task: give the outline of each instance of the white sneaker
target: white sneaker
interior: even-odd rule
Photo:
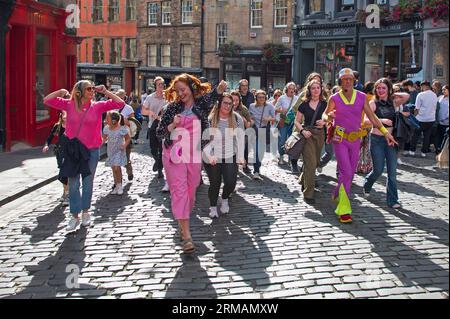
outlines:
[[[91,217],[89,213],[90,212],[85,212],[87,213],[82,213],[82,226],[86,227],[90,226],[91,222]]]
[[[164,186],[162,190],[162,192],[169,192],[170,191],[169,186],[167,182],[168,181],[166,181]]]
[[[219,217],[217,209],[217,207],[210,207],[210,211],[209,216],[211,218],[217,218]]]
[[[282,157],[280,157],[278,161],[278,165],[284,165],[285,163]]]
[[[406,156],[410,155],[409,151],[403,151],[403,156]]]
[[[259,173],[254,173],[253,175],[253,179],[256,180],[262,180],[262,178]]]
[[[413,156],[415,156],[415,152],[411,151],[409,151],[409,156],[415,157]]]
[[[117,193],[115,194],[119,195],[122,195],[123,193],[123,189],[122,184],[118,184],[115,189],[117,189]]]
[[[426,158],[427,154],[426,156],[426,153],[422,153],[421,151],[421,156],[422,158]]]
[[[222,199],[221,207],[220,210],[223,214],[227,214],[228,213],[230,209],[229,208],[229,204],[228,199]]]
[[[397,160],[397,164],[399,165],[403,165],[404,164],[401,159],[402,158],[398,158]]]
[[[76,230],[79,226],[80,224],[80,220],[76,218],[72,217],[69,222],[67,228],[66,226],[66,230],[69,232],[72,232]]]
[[[395,209],[400,209],[402,207],[401,204],[397,203],[391,206],[391,207]]]
[[[117,193],[117,187],[116,185],[110,193],[111,194],[116,195]]]
[[[370,193],[366,192],[363,188],[363,198],[368,199],[370,197]]]

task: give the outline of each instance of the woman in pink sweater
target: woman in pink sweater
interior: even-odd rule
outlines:
[[[91,205],[93,186],[93,181],[99,158],[99,149],[102,143],[101,131],[102,125],[102,114],[108,111],[121,108],[125,103],[122,99],[106,89],[104,85],[94,86],[92,82],[83,80],[76,83],[73,88],[69,99],[62,98],[70,95],[67,90],[61,89],[50,94],[44,98],[44,103],[53,108],[67,112],[66,129],[65,133],[69,139],[77,138],[82,145],[89,151],[89,158],[88,163],[90,174],[86,176],[82,175],[82,194],[80,194],[80,173],[76,173],[75,176],[69,176],[69,198],[70,210],[72,217],[67,227],[68,232],[77,230],[80,225],[80,220],[79,215],[82,210],[81,224],[86,227],[90,225],[90,215],[88,211]],[[93,100],[95,92],[103,94],[111,100],[95,102]]]

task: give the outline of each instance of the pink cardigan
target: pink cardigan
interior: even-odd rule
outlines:
[[[115,102],[111,100],[103,101],[89,103],[82,106],[83,111],[90,108],[83,121],[81,128],[77,137],[88,149],[94,149],[100,147],[102,144],[102,139],[101,135],[102,129],[102,113],[112,110],[119,109],[125,105],[125,102]],[[58,97],[45,101],[45,104],[51,107],[59,110],[63,110],[67,112],[67,117],[65,134],[66,134],[68,138],[75,138],[80,126],[80,123],[83,118],[84,112],[78,113],[75,108],[75,104],[73,100]]]

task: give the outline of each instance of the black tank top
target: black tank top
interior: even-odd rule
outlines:
[[[375,101],[376,105],[375,115],[380,119],[388,119],[392,121],[392,123],[395,123],[396,114],[394,106],[392,101],[377,100]]]

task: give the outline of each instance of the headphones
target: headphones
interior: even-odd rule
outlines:
[[[76,86],[76,90],[75,95],[79,98],[80,98],[82,94],[82,90],[81,86],[82,82],[80,82],[82,81],[78,82]]]
[[[189,86],[192,92],[194,93],[198,90],[198,86],[197,85],[189,75],[187,75]]]

